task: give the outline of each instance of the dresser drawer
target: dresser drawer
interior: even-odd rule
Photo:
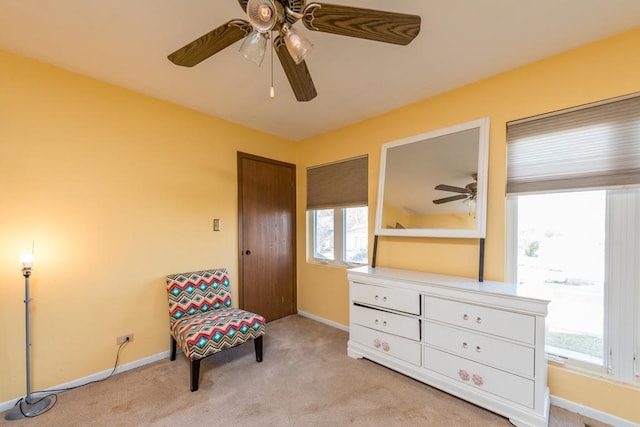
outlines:
[[[350,297],[353,302],[376,306],[388,309],[419,315],[420,313],[420,296],[418,293],[372,285],[369,285],[355,282],[351,282],[350,289]]]
[[[381,331],[411,339],[416,341],[420,341],[420,321],[418,318],[397,314],[387,312],[372,308],[357,306],[352,306],[350,314],[351,318],[351,323],[357,324]]]
[[[421,343],[404,338],[389,334],[364,327],[359,325],[351,324],[350,329],[350,340],[365,346],[381,353],[407,362],[417,366],[421,365]]]
[[[472,388],[481,390],[530,408],[534,406],[534,381],[512,374],[441,351],[428,347],[424,347],[424,354],[423,367],[465,384]]]
[[[463,357],[518,374],[533,377],[534,373],[534,348],[475,333],[467,330],[445,326],[427,321],[423,321],[423,335],[425,343]]]
[[[535,316],[522,314],[465,303],[425,296],[424,301],[424,314],[426,318],[498,336],[519,341],[533,345],[535,341]]]

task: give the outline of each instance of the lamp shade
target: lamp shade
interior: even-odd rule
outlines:
[[[260,66],[263,60],[265,54],[267,42],[266,35],[257,31],[253,31],[250,35],[246,37],[241,46],[239,52],[247,59],[251,61]]]
[[[34,256],[30,253],[23,253],[20,258],[20,262],[22,263],[24,269],[25,268],[31,268],[33,265]]]
[[[291,56],[294,60],[296,64],[300,64],[306,57],[313,47],[313,44],[305,37],[289,25],[285,25],[283,28],[285,44]]]

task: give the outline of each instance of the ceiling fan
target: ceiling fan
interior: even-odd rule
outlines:
[[[437,190],[459,193],[461,193],[457,195],[434,200],[433,201],[434,204],[441,204],[459,200],[475,200],[477,196],[477,173],[473,173],[472,177],[474,181],[466,185],[464,188],[460,187],[443,184],[439,184],[434,188]]]
[[[176,65],[192,67],[241,39],[245,39],[239,51],[248,59],[260,65],[264,56],[268,39],[273,31],[272,45],[282,65],[289,82],[298,101],[309,101],[318,95],[304,59],[313,46],[293,25],[300,20],[308,30],[317,31],[401,45],[407,45],[420,33],[421,16],[321,3],[312,3],[306,4],[306,0],[238,0],[239,5],[246,13],[248,19],[233,19],[168,55],[168,59]]]

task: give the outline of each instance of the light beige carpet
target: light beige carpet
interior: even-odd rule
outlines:
[[[268,324],[264,344],[264,363],[256,364],[253,345],[249,343],[205,359],[201,365],[200,390],[193,393],[189,391],[189,368],[187,360],[181,355],[173,362],[164,360],[119,374],[106,381],[59,394],[57,403],[49,412],[34,418],[11,421],[0,420],[0,425],[21,426],[166,426],[189,425],[216,426],[346,426],[511,426],[508,420],[369,361],[349,358],[346,354],[347,333],[300,316],[290,316]],[[600,426],[604,425],[552,406],[550,426]]]

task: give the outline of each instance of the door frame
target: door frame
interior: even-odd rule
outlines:
[[[246,159],[270,164],[280,166],[291,168],[293,172],[293,199],[292,224],[292,276],[292,286],[293,312],[297,313],[297,214],[297,173],[295,164],[237,151],[237,176],[238,198],[238,239],[237,243],[238,269],[238,300],[239,308],[244,309],[244,274],[243,269],[244,265],[243,250],[243,189],[242,182],[243,172],[242,161]]]

